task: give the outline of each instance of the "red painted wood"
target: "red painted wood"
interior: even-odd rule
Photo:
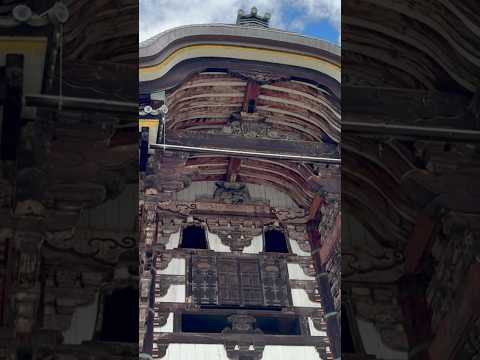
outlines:
[[[320,250],[320,258],[323,266],[326,263],[333,253],[337,244],[341,239],[341,214],[338,214],[336,218],[335,225],[330,234],[327,234],[327,238],[322,242],[322,246]]]
[[[470,268],[467,276],[464,282],[463,291],[457,294],[449,313],[444,319],[440,326],[438,331],[430,346],[429,352],[431,359],[440,360],[451,360],[456,359],[456,353],[463,342],[469,328],[480,316],[480,263],[474,263]]]
[[[431,236],[434,228],[434,224],[430,217],[425,214],[420,214],[417,219],[412,235],[409,240],[407,246],[406,250],[406,254],[405,267],[406,273],[415,273],[424,254],[428,248],[430,243]]]

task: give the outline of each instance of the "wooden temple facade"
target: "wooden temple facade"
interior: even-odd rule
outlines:
[[[340,52],[338,47],[319,40],[268,28],[269,15],[261,16],[254,7],[249,14],[240,11],[236,25],[194,25],[170,29],[140,44],[140,195],[139,218],[141,267],[140,272],[140,357],[169,360],[186,359],[239,360],[298,359],[340,359],[340,353],[340,200]]]
[[[137,359],[138,353],[137,314],[130,319],[124,315],[120,333],[113,325],[126,306],[135,309],[138,305],[137,198],[137,55],[138,51],[137,36],[137,1],[124,1],[121,9],[115,1],[68,1],[58,2],[49,0],[21,1],[0,1],[0,114],[1,122],[0,207],[0,359]]]
[[[342,3],[342,88],[343,92],[342,181],[343,230],[342,239],[342,341],[344,345],[344,359],[399,359],[430,360],[476,359],[480,357],[480,311],[479,216],[478,195],[480,130],[478,94],[480,75],[480,28],[479,5],[477,1],[392,1],[360,0]]]

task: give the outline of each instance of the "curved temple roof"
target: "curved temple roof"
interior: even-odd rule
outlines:
[[[189,60],[202,58],[231,59],[254,61],[269,64],[283,65],[302,69],[310,73],[309,77],[318,77],[322,73],[323,79],[318,82],[326,85],[340,98],[340,48],[330,43],[288,32],[277,30],[234,25],[214,24],[207,25],[192,25],[175,28],[161,33],[142,43],[139,50],[140,74],[140,83],[158,80],[163,77],[174,67]],[[159,82],[156,88],[164,88]]]

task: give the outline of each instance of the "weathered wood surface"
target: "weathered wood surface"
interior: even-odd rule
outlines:
[[[270,153],[299,156],[322,157],[334,159],[341,159],[336,145],[318,142],[302,141],[294,141],[270,139],[252,138],[248,138],[239,136],[227,135],[199,134],[189,134],[187,135],[169,132],[167,136],[166,144],[195,147],[205,147],[219,149],[229,149],[241,151],[249,151]]]
[[[449,118],[463,114],[467,108],[471,99],[464,95],[456,93],[447,93],[438,91],[396,88],[355,86],[344,86],[342,89],[342,103],[345,113],[362,113],[387,117],[395,119],[398,118],[402,119],[405,124],[413,125],[417,123],[422,124],[432,122],[436,124],[440,124],[441,118],[445,117],[445,124]],[[433,122],[434,118],[437,122]]]
[[[267,345],[298,346],[317,346],[327,341],[327,337],[319,336],[311,336],[307,337],[303,336],[287,335],[273,335],[251,334],[243,334],[193,333],[162,333],[154,335],[154,342],[165,344],[177,343],[190,344],[221,344],[225,343],[248,344],[256,344],[261,343]]]

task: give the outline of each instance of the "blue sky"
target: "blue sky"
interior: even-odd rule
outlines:
[[[235,23],[238,8],[248,12],[252,6],[256,6],[261,16],[266,12],[271,13],[271,27],[295,32],[329,41],[338,45],[340,41],[340,32],[341,0],[140,0],[140,42],[170,28],[183,25],[209,23]]]

